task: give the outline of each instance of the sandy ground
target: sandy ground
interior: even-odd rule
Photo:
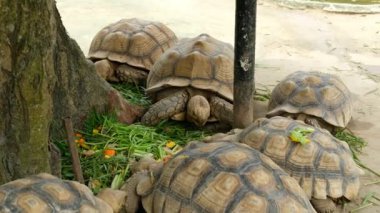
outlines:
[[[380,14],[346,14],[330,13],[314,9],[301,10],[282,7],[269,0],[259,0],[258,5],[256,53],[256,72],[255,77],[258,85],[263,84],[271,87],[288,74],[298,70],[316,70],[335,74],[340,76],[355,96],[355,104],[353,120],[348,126],[351,130],[368,141],[368,145],[361,157],[364,164],[380,173],[380,142],[377,141],[380,136],[380,125],[378,121],[380,116]],[[79,2],[74,0],[59,0],[57,4],[68,33],[75,39],[86,55],[93,36],[104,26],[119,19],[136,17],[146,19],[160,21],[166,24],[180,37],[188,37],[195,36],[201,33],[207,33],[219,39],[233,44],[234,22],[234,1],[228,0],[165,0],[157,1],[141,0],[137,1],[129,0],[83,0]],[[370,174],[363,176],[361,196],[365,196],[369,192],[376,192],[380,198],[380,184],[363,185],[380,179]],[[380,212],[380,206],[372,206],[359,212]]]

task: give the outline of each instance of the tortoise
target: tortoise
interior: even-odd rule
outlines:
[[[96,212],[109,213],[122,211],[126,194],[126,192],[118,190],[105,189],[99,193],[97,197],[95,197],[89,188],[79,182],[63,180],[46,173],[39,173],[41,174],[31,176],[13,181],[0,186],[0,213],[21,212],[33,213],[52,212]]]
[[[207,34],[202,34],[194,38],[181,39],[175,46],[168,50],[157,60],[148,76],[146,92],[155,102],[142,118],[142,122],[149,125],[153,125],[158,123],[162,120],[171,118],[175,120],[186,120],[192,122],[198,126],[204,126],[207,121],[217,121],[230,124],[232,122],[233,82],[233,47],[229,44],[218,40]]]
[[[153,170],[149,170],[155,162],[148,164],[148,160],[144,161],[148,166],[140,166],[140,170],[136,171],[127,181],[124,187],[128,189],[126,208],[131,212],[135,212],[140,201],[146,212],[264,212],[315,212],[304,192],[293,178],[288,175],[269,158],[255,150],[243,144],[233,143],[229,141],[220,141],[213,143],[204,143],[197,141],[190,143],[182,150],[174,156],[163,166],[158,166]]]
[[[305,121],[305,123],[310,124],[317,127],[321,127],[327,129],[332,132],[337,130],[337,128],[342,128],[346,127],[352,116],[352,104],[351,93],[339,77],[334,75],[315,71],[311,72],[299,71],[289,75],[278,84],[274,89],[269,103],[267,117],[280,116],[287,116]]]
[[[120,82],[118,81],[140,84],[145,83],[149,71],[152,67],[154,63],[160,56],[166,50],[172,46],[177,42],[177,38],[173,31],[160,22],[156,22],[133,18],[131,19],[122,19],[105,27],[98,32],[91,43],[88,55],[89,59],[95,62],[96,71],[100,76],[109,81]]]
[[[247,145],[259,151],[269,157],[282,168],[299,183],[318,212],[333,212],[336,206],[333,200],[344,199],[351,200],[356,198],[358,194],[360,185],[359,176],[364,173],[355,163],[351,152],[347,144],[332,136],[327,130],[314,127],[306,124],[300,121],[278,116],[269,119],[265,118],[257,119],[254,123],[242,130],[236,129],[226,134],[220,133],[210,137],[206,138],[206,142],[212,142],[216,140],[229,140],[239,142]],[[305,135],[309,142],[303,145],[295,142],[292,133],[306,129],[309,133]]]

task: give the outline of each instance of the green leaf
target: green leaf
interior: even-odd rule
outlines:
[[[310,142],[308,135],[314,132],[314,130],[313,128],[309,128],[305,127],[306,128],[298,128],[300,127],[293,129],[290,133],[289,138],[294,142],[298,142],[304,145]]]

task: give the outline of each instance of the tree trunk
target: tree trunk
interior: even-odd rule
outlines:
[[[61,21],[60,16],[53,0],[28,1],[0,0],[0,138],[0,184],[7,182],[14,179],[41,172],[50,172],[48,145],[49,139],[62,136],[63,123],[61,119],[70,115],[76,128],[88,113],[94,109],[102,113],[110,107],[115,110],[119,116],[127,122],[133,122],[136,117],[141,115],[142,109],[130,105],[106,82],[97,76],[92,63],[87,61],[76,42],[69,38]]]
[[[234,128],[244,128],[253,122],[253,95],[255,90],[254,77],[255,53],[256,13],[256,0],[236,0],[235,25],[235,48],[234,71]]]

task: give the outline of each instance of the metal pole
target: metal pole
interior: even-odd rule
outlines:
[[[236,0],[235,25],[235,49],[234,72],[234,128],[243,128],[249,125],[253,120],[253,96],[255,88],[254,79],[255,49],[256,12],[256,0]]]

